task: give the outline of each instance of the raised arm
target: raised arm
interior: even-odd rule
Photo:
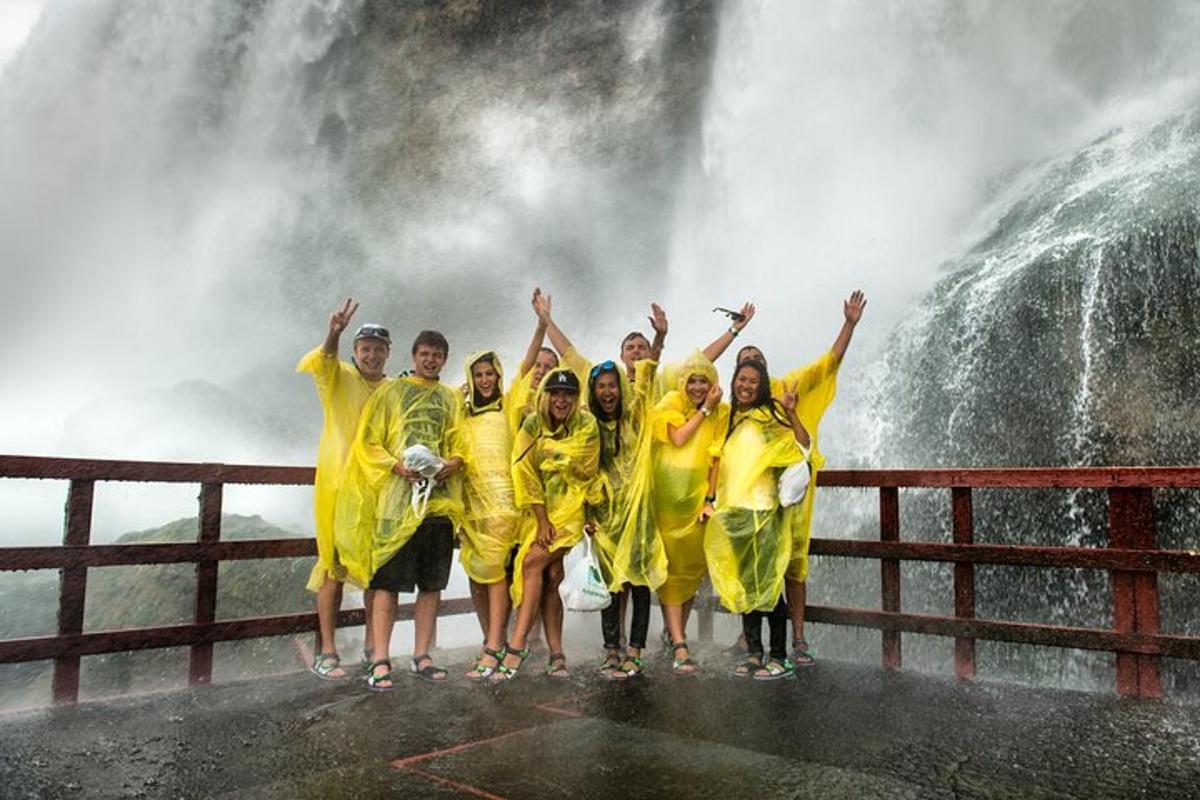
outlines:
[[[651,343],[651,358],[656,361],[661,361],[661,356],[669,326],[667,316],[663,308],[656,303],[651,303],[651,314],[648,318],[650,324],[655,333],[654,339]]]
[[[811,446],[811,437],[801,421],[797,412],[797,406],[798,398],[795,385],[787,386],[779,402],[784,410],[794,436],[798,444],[807,449]]]
[[[705,419],[715,412],[720,402],[722,390],[718,384],[712,384],[706,397],[698,413],[692,415],[686,422],[678,426],[667,424],[668,436],[672,444],[677,447],[683,447],[690,441]]]
[[[352,298],[347,298],[343,306],[331,314],[327,334],[322,346],[323,353],[327,356],[336,356],[339,348],[340,336],[349,324],[350,320],[359,307],[358,303],[352,301]]]
[[[855,328],[861,318],[867,302],[862,290],[855,290],[845,302],[843,307],[844,317],[844,322],[831,348],[834,358],[838,363],[842,361],[852,337]]]
[[[544,311],[539,313],[539,323],[544,320],[546,327],[546,335],[550,338],[551,346],[558,352],[560,357],[565,356],[567,352],[573,349],[573,345],[552,318],[551,309],[551,296],[547,294],[542,294],[541,298],[544,304]]]
[[[753,317],[756,310],[754,304],[746,302],[740,310],[741,319],[732,321],[731,326],[707,346],[703,350],[704,355],[711,361],[715,362],[728,348]]]
[[[518,378],[527,374],[534,366],[537,356],[543,345],[549,322],[550,305],[548,296],[543,295],[540,288],[535,287],[532,299],[532,306],[537,319],[537,325],[517,373]]]

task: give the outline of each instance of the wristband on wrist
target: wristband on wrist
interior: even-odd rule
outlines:
[[[708,407],[702,405],[699,409],[700,413],[702,413],[705,417],[709,417],[712,412]]]
[[[734,327],[730,325],[729,332],[735,339],[739,335],[740,331]]]
[[[714,504],[717,497],[710,495],[705,497],[705,504]]]

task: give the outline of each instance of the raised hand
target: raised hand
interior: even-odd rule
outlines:
[[[665,336],[668,331],[668,321],[666,313],[663,308],[656,303],[651,303],[651,316],[647,317],[653,330],[660,336]]]
[[[734,321],[730,326],[735,330],[739,332],[745,328],[754,316],[756,311],[756,307],[753,303],[747,302],[740,308],[741,321]]]
[[[780,398],[780,403],[783,408],[789,417],[794,415],[798,400],[796,389],[796,383],[784,383],[784,390]]]
[[[540,323],[544,325],[549,325],[551,320],[551,296],[543,293],[540,288],[535,287],[531,301],[534,312]]]
[[[855,290],[844,303],[844,316],[846,321],[853,325],[857,324],[861,318],[867,303],[864,294],[861,290]]]
[[[356,302],[352,302],[352,298],[347,298],[344,304],[337,310],[331,314],[329,321],[329,329],[331,334],[339,335],[345,330],[354,314],[360,305]]]

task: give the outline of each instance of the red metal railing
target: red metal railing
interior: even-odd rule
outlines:
[[[964,680],[975,677],[975,641],[980,639],[1115,652],[1117,661],[1117,691],[1123,695],[1161,697],[1160,657],[1200,659],[1200,637],[1162,635],[1159,624],[1158,573],[1200,573],[1200,551],[1158,549],[1156,542],[1152,489],[1159,488],[1200,488],[1200,468],[1055,468],[955,470],[823,471],[821,487],[878,488],[880,497],[880,541],[812,539],[811,554],[881,560],[881,610],[807,606],[805,618],[814,622],[880,629],[882,633],[882,664],[892,670],[902,664],[901,634],[905,632],[955,637],[955,674]],[[1097,569],[1109,571],[1113,593],[1113,630],[977,619],[975,612],[974,570],[976,564]],[[1109,542],[1106,548],[974,544],[973,489],[1060,489],[1101,488],[1107,490]],[[900,560],[954,563],[954,617],[911,614],[901,612]],[[900,488],[949,488],[952,543],[900,542],[899,493]]]
[[[1152,488],[1200,488],[1200,468],[1149,468],[827,471],[821,474],[821,486],[878,489],[880,498],[880,540],[812,539],[813,555],[876,559],[881,563],[881,603],[879,609],[808,606],[805,617],[812,622],[879,629],[882,634],[882,661],[888,669],[901,667],[903,632],[954,637],[956,674],[965,680],[975,676],[975,641],[981,639],[1115,652],[1117,660],[1117,690],[1124,695],[1161,696],[1160,657],[1200,658],[1200,637],[1162,635],[1159,629],[1157,575],[1161,572],[1200,572],[1200,552],[1158,549],[1155,540]],[[315,613],[216,621],[217,565],[219,561],[314,556],[316,544],[311,538],[225,542],[219,539],[224,484],[307,485],[313,481],[312,468],[89,460],[0,456],[0,477],[69,480],[63,546],[0,548],[0,571],[58,568],[61,572],[58,635],[0,641],[0,663],[55,659],[54,701],[73,702],[78,698],[80,656],[149,648],[190,646],[190,682],[203,685],[212,679],[212,643],[315,630]],[[978,619],[975,614],[974,569],[976,564],[1099,569],[1110,572],[1113,587],[1114,629],[1096,629]],[[984,488],[1106,488],[1109,496],[1109,547],[1098,548],[974,544],[972,490]],[[196,563],[197,589],[193,624],[88,633],[81,630],[89,567],[167,563]],[[183,482],[200,484],[198,541],[190,543],[90,545],[93,493],[95,481]],[[901,610],[900,561],[904,560],[954,563],[955,617],[909,614]],[[912,487],[951,489],[952,543],[900,541],[899,489]],[[443,601],[440,615],[471,613],[469,598]],[[362,625],[362,611],[342,611],[339,625]],[[701,636],[711,632],[711,617],[701,610]],[[411,618],[412,605],[401,606],[399,619]]]
[[[0,571],[57,569],[61,572],[57,635],[0,640],[0,664],[54,659],[53,696],[55,703],[72,703],[78,699],[81,656],[176,646],[190,646],[189,682],[196,686],[212,681],[213,643],[313,631],[317,625],[316,613],[284,615],[216,621],[218,562],[316,556],[315,539],[220,541],[223,486],[227,484],[312,485],[313,468],[67,459],[0,455],[0,478],[68,479],[63,546],[0,548]],[[197,584],[193,622],[188,624],[83,633],[88,568],[97,567],[171,563],[195,563]],[[200,484],[198,541],[187,543],[94,545],[90,543],[94,486],[97,481],[196,483]],[[474,613],[469,597],[442,601],[439,615]],[[339,613],[339,626],[363,625],[362,610],[347,610]],[[412,619],[413,605],[400,605],[397,619]]]

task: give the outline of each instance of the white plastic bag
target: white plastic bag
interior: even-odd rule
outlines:
[[[811,471],[808,459],[789,466],[779,477],[779,501],[781,506],[786,507],[800,503],[804,499],[811,481]]]
[[[608,589],[602,577],[599,565],[592,547],[591,537],[584,536],[585,549],[583,555],[569,568],[559,588],[559,592],[565,606],[568,610],[586,612],[603,610],[609,606],[611,599]]]
[[[406,448],[403,454],[403,460],[406,468],[421,475],[421,479],[411,485],[411,498],[412,508],[418,517],[424,517],[429,498],[437,482],[434,477],[444,467],[444,461],[423,444],[417,444]]]

